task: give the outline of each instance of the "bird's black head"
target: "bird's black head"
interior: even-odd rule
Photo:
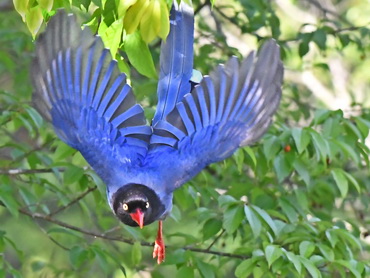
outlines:
[[[113,196],[113,208],[114,212],[119,219],[125,224],[131,226],[140,226],[140,228],[153,222],[157,220],[163,213],[165,209],[164,205],[160,201],[156,193],[151,189],[144,185],[138,184],[127,184],[119,189]]]

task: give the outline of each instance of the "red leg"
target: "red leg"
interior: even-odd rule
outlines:
[[[153,254],[153,258],[156,258],[157,256],[157,263],[159,264],[163,262],[165,258],[165,247],[162,234],[162,221],[159,221],[158,232],[157,237],[155,241]]]

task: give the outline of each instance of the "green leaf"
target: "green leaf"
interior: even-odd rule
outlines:
[[[355,150],[353,146],[351,146],[346,143],[345,142],[333,139],[331,140],[335,143],[343,150],[344,154],[345,154],[351,157],[356,164],[359,164],[360,162],[360,157],[358,151]]]
[[[334,233],[335,229],[330,229],[325,232],[325,234],[329,241],[333,249],[334,247],[335,249],[335,247],[339,240],[337,235]]]
[[[299,252],[301,256],[306,258],[310,257],[313,252],[314,252],[315,248],[315,244],[312,242],[306,241],[304,241],[300,243],[299,248]]]
[[[332,233],[334,233],[343,240],[348,242],[352,247],[353,248],[357,248],[358,250],[362,250],[362,246],[360,241],[359,238],[354,237],[349,231],[342,229],[334,229],[333,228]]]
[[[180,268],[176,274],[176,277],[179,278],[194,278],[194,271],[192,267],[184,266]]]
[[[341,194],[342,198],[344,198],[347,196],[348,190],[348,182],[345,175],[343,170],[339,168],[337,168],[331,170],[331,173],[334,179]]]
[[[321,29],[317,29],[313,34],[313,38],[312,39],[318,46],[321,50],[325,50],[326,48],[326,33],[325,31]]]
[[[26,107],[26,110],[28,114],[32,119],[34,123],[37,128],[41,128],[43,121],[41,116],[40,115],[34,108],[30,107]]]
[[[203,240],[206,240],[217,234],[221,229],[222,227],[222,223],[220,220],[212,218],[205,222],[205,223],[202,230],[203,236]]]
[[[320,278],[322,277],[320,272],[316,266],[309,260],[303,257],[299,257],[299,259],[304,266],[313,278]]]
[[[288,177],[291,172],[292,168],[286,156],[282,153],[281,153],[275,158],[274,163],[274,168],[279,182],[281,182],[287,177]]]
[[[211,265],[203,262],[204,261],[198,260],[196,262],[200,273],[203,278],[213,278],[215,277],[215,273]]]
[[[253,210],[257,212],[260,216],[266,223],[271,229],[274,233],[276,235],[278,234],[278,230],[275,223],[270,216],[266,211],[256,206],[254,206],[252,205]]]
[[[137,265],[141,262],[142,258],[141,246],[140,242],[135,242],[133,246],[132,247],[131,256],[133,265]]]
[[[282,256],[283,253],[279,246],[272,245],[268,245],[265,249],[265,256],[268,263],[269,269],[273,263]]]
[[[365,138],[368,136],[369,132],[370,125],[370,121],[364,119],[360,117],[356,117],[355,120],[356,125],[357,127],[360,131],[364,139]]]
[[[356,278],[360,278],[364,276],[361,276],[361,274],[357,269],[353,267],[349,261],[343,260],[337,260],[334,262],[342,266],[343,266],[349,270]]]
[[[244,153],[242,149],[240,149],[234,153],[233,156],[234,159],[237,165],[237,170],[238,168],[239,173],[241,173],[243,168],[244,162]]]
[[[224,209],[232,205],[235,205],[239,203],[236,199],[229,195],[221,195],[218,199],[218,205],[222,208]]]
[[[253,163],[254,168],[257,164],[257,160],[255,155],[253,151],[250,147],[244,147],[243,149],[248,155],[251,159]]]
[[[84,170],[81,168],[71,165],[66,168],[63,175],[65,185],[66,184],[71,184],[80,180],[80,179],[84,174]]]
[[[246,205],[245,207],[244,205],[244,211],[248,221],[250,225],[255,238],[259,237],[261,232],[262,227],[261,223],[259,219],[256,215],[253,210]]]
[[[288,218],[291,223],[293,223],[297,222],[298,218],[297,212],[295,210],[288,201],[284,199],[280,199],[279,202],[280,205],[284,213]]]
[[[307,42],[302,41],[299,45],[298,52],[300,57],[302,57],[306,55],[309,51],[309,43]]]
[[[75,268],[79,268],[88,258],[88,251],[79,246],[74,246],[69,252],[69,258],[71,263]]]
[[[277,153],[281,147],[279,139],[275,136],[272,136],[264,140],[263,146],[263,150],[265,155],[268,161],[269,160],[275,158]]]
[[[310,179],[310,174],[307,168],[308,168],[304,163],[302,159],[300,158],[296,158],[293,164],[293,166],[294,168],[305,183],[308,187],[310,185],[311,177]]]
[[[307,146],[310,142],[310,136],[309,138],[308,133],[305,129],[299,128],[293,128],[292,131],[292,136],[294,140],[298,153],[300,154],[305,150]]]
[[[328,155],[328,153],[327,144],[326,144],[324,139],[323,138],[320,134],[313,130],[311,130],[310,134],[313,140],[314,144],[315,147],[318,154],[318,159],[320,159],[320,156],[323,161],[325,161]]]
[[[33,272],[37,272],[43,269],[47,264],[46,262],[37,260],[37,261],[32,262],[31,264],[31,268]]]
[[[134,33],[126,36],[124,40],[124,48],[131,63],[139,73],[150,78],[157,78],[157,75],[153,60],[147,44],[143,41],[141,37],[139,31]]]
[[[19,210],[19,206],[18,204],[14,198],[12,191],[8,184],[1,184],[0,189],[0,200],[14,217],[18,217],[19,213],[18,208]]]
[[[230,234],[234,233],[241,224],[244,218],[244,211],[242,206],[237,205],[229,208],[225,211],[223,221],[223,228]]]
[[[248,277],[252,272],[255,264],[255,260],[251,258],[251,259],[244,260],[243,262],[239,264],[235,270],[235,276],[239,278],[239,277],[241,278]]]
[[[294,253],[284,250],[284,252],[289,261],[292,262],[295,268],[300,275],[302,270],[302,265],[299,259]]]
[[[318,249],[319,247],[320,251],[325,258],[329,261],[331,262],[333,261],[335,257],[334,258],[334,253],[333,249],[323,244],[318,244]]]
[[[343,172],[343,173],[346,177],[349,182],[355,187],[358,193],[362,192],[361,191],[361,189],[359,183],[357,181],[351,174],[344,171]]]
[[[332,111],[323,109],[317,109],[316,111],[315,109],[313,123],[316,125],[318,125],[324,122],[332,113]]]

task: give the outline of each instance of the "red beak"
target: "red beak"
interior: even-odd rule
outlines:
[[[130,213],[130,215],[132,219],[133,220],[138,224],[141,229],[143,228],[144,222],[144,213],[140,210],[142,209],[137,208],[135,212],[134,213]]]

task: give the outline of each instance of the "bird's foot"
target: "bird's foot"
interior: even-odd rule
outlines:
[[[162,221],[159,221],[159,227],[157,237],[155,241],[153,253],[153,258],[156,258],[157,256],[157,263],[159,264],[163,262],[165,258],[165,245],[163,240],[162,231]]]

